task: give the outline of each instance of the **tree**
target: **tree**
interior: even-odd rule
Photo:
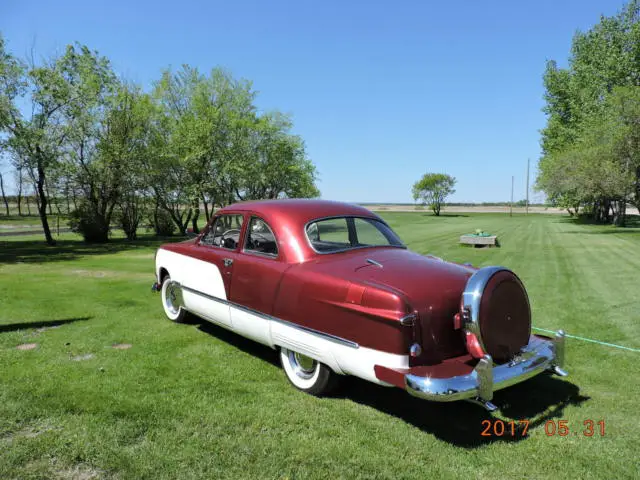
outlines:
[[[46,241],[50,246],[55,244],[48,225],[47,208],[52,200],[47,192],[63,172],[60,160],[91,145],[78,137],[86,134],[89,122],[84,120],[95,104],[97,96],[101,94],[102,84],[98,79],[109,63],[83,45],[68,46],[64,55],[44,62],[40,65],[26,65],[5,51],[4,41],[0,38],[0,83],[3,87],[0,93],[0,127],[8,133],[7,145],[35,185],[38,209]],[[18,100],[25,102],[28,106],[22,113],[16,106]]]
[[[224,206],[239,200],[270,198],[318,196],[315,165],[307,158],[303,140],[289,132],[293,124],[289,117],[278,112],[258,115],[254,104],[255,94],[249,81],[235,79],[227,72],[219,68],[213,69],[209,75],[204,75],[193,68],[184,65],[178,72],[165,71],[153,92],[158,106],[157,123],[157,152],[147,163],[147,169],[159,206],[169,214],[180,231],[184,231],[190,221],[195,232],[202,202],[207,220],[209,219],[209,207]]]
[[[6,195],[5,194],[4,184],[3,180],[3,176],[1,172],[0,173],[0,191],[4,205],[5,205],[6,215],[9,216],[9,207]]]
[[[454,186],[456,182],[455,178],[447,174],[431,173],[426,173],[422,178],[413,185],[412,191],[413,197],[415,201],[420,200],[425,204],[429,205],[436,216],[440,215],[441,208],[445,198],[455,192]]]
[[[568,69],[559,69],[554,61],[548,62],[544,77],[547,121],[541,140],[543,155],[540,162],[536,189],[544,191],[552,202],[568,209],[570,213],[577,213],[581,207],[599,221],[624,224],[626,202],[640,204],[640,158],[639,126],[640,112],[640,59],[637,48],[640,43],[640,1],[631,0],[616,17],[602,17],[599,23],[586,32],[578,32],[574,37]]]

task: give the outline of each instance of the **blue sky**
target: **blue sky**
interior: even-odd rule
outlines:
[[[257,104],[263,110],[277,109],[293,114],[295,132],[305,139],[309,154],[319,170],[322,198],[349,201],[411,202],[411,184],[427,171],[448,173],[458,178],[457,191],[450,202],[508,201],[512,174],[515,178],[515,199],[524,198],[527,157],[531,159],[533,179],[539,155],[539,129],[544,127],[542,75],[547,58],[566,64],[573,34],[598,22],[601,14],[614,15],[624,4],[619,0],[461,1],[457,2],[409,1],[182,1],[45,1],[1,0],[0,5],[0,28],[13,54],[25,55],[34,44],[38,56],[49,56],[63,51],[65,45],[78,40],[110,58],[117,73],[148,88],[165,67],[187,63],[206,71],[220,64],[237,76],[252,80],[259,94]]]

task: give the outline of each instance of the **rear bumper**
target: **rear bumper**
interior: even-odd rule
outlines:
[[[565,333],[561,330],[556,333],[554,338],[532,335],[529,343],[518,356],[508,363],[494,366],[491,357],[487,355],[479,361],[475,368],[470,374],[446,378],[436,378],[426,377],[409,374],[405,375],[405,388],[413,396],[433,401],[445,402],[468,399],[474,399],[480,402],[488,403],[492,400],[494,391],[519,383],[541,373],[547,369],[564,377],[566,373],[562,368],[564,364],[564,349]]]

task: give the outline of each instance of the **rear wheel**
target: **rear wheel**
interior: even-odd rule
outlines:
[[[335,387],[337,383],[338,377],[329,367],[309,357],[285,348],[281,348],[280,353],[280,358],[282,366],[289,381],[298,389],[312,395],[320,396],[331,392]]]
[[[163,279],[161,291],[162,304],[166,316],[172,321],[177,323],[181,323],[184,321],[187,314],[186,310],[182,306],[182,292],[180,286],[176,283],[172,281],[169,275],[166,275]]]

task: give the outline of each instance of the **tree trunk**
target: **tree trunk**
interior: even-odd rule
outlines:
[[[65,189],[65,195],[67,210],[67,215],[71,213],[70,203],[70,199],[69,188]]]
[[[18,169],[18,186],[17,201],[18,215],[22,217],[22,207],[21,209],[22,197],[23,184],[22,171]]]
[[[156,236],[160,236],[160,228],[158,222],[158,216],[159,204],[156,196],[155,208],[154,209],[153,216],[154,228]]]
[[[441,205],[437,202],[435,202],[432,207],[435,216],[439,216],[440,215]]]
[[[8,201],[6,197],[3,182],[3,177],[1,173],[0,174],[0,191],[2,195],[3,201],[5,205],[6,215],[9,216],[9,208]]]
[[[199,204],[199,200],[196,199],[194,202],[194,213],[192,219],[192,225],[194,235],[199,233],[198,224],[198,220],[200,212]]]
[[[47,198],[47,202],[49,209],[49,215],[53,215],[52,205],[53,201],[50,199],[53,197],[51,197],[48,185],[48,182],[45,181],[44,183],[44,187]]]
[[[38,205],[39,213],[47,245],[53,245],[57,244],[52,237],[48,221],[46,209],[48,203],[44,188],[45,180],[45,171],[41,159],[38,157],[37,166],[37,196],[39,199]]]
[[[28,193],[25,197],[25,200],[27,208],[27,215],[30,216],[31,216],[30,204],[29,199],[30,199],[30,195]]]
[[[208,207],[208,203],[205,195],[203,193],[202,198],[204,206],[205,216],[207,223],[209,222],[210,218],[209,210]]]
[[[617,226],[625,226],[626,206],[626,202],[627,201],[623,200],[612,201],[613,213],[612,223]]]

